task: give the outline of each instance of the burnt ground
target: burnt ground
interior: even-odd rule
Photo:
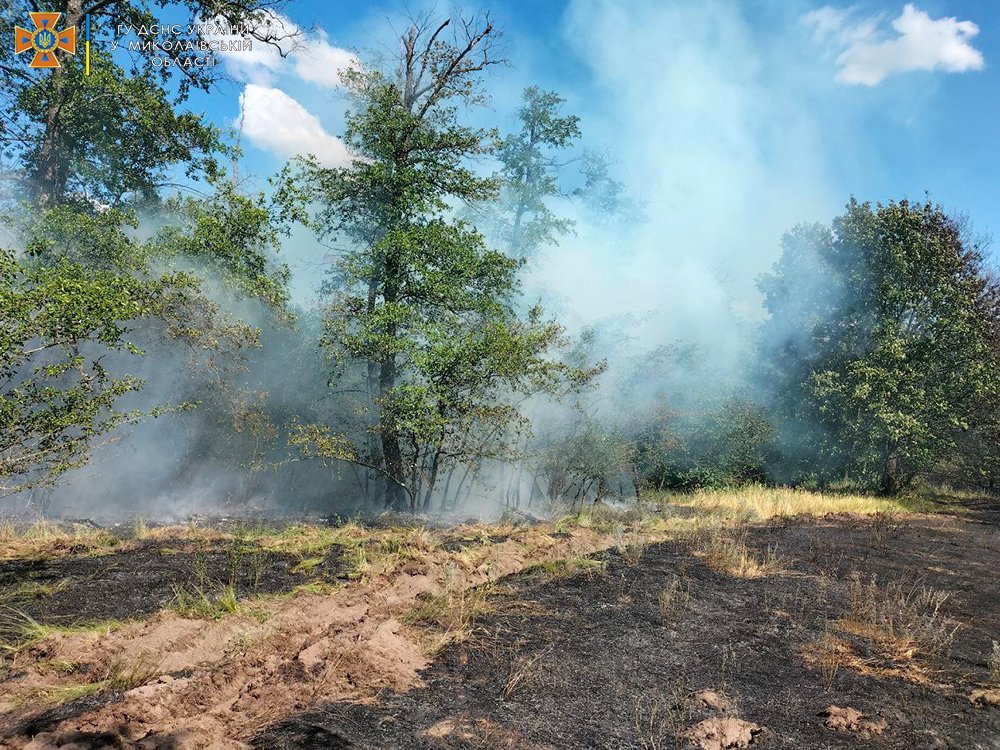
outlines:
[[[29,619],[42,625],[65,627],[110,621],[125,621],[143,618],[175,603],[180,591],[201,592],[214,599],[224,586],[232,586],[238,600],[290,591],[310,579],[333,581],[347,572],[341,553],[335,546],[326,555],[322,564],[311,566],[306,574],[295,569],[301,558],[262,549],[239,540],[211,544],[192,544],[189,540],[165,538],[136,541],[125,551],[93,555],[73,555],[0,561],[0,649],[6,635],[16,643],[18,626]],[[120,692],[100,692],[0,723],[0,740],[7,734],[35,735],[49,727],[120,698]],[[80,734],[83,748],[123,748],[118,738]],[[25,595],[25,590],[45,592]]]
[[[789,520],[747,530],[749,545],[762,557],[770,548],[781,558],[782,573],[743,579],[711,568],[685,544],[669,542],[648,547],[637,562],[614,552],[597,555],[608,563],[606,573],[543,580],[524,575],[507,579],[492,614],[479,618],[469,639],[444,649],[422,675],[423,686],[402,694],[386,693],[373,705],[331,702],[275,722],[254,739],[261,750],[340,748],[635,748],[653,750],[688,746],[676,734],[712,715],[735,715],[765,728],[753,738],[751,748],[871,748],[983,750],[1000,748],[1000,707],[973,706],[969,693],[987,684],[991,641],[1000,641],[1000,509],[984,503],[957,517]],[[936,614],[923,612],[932,628],[952,619],[961,625],[950,648],[936,656],[889,653],[874,640],[837,625],[851,610],[851,593],[874,578],[878,587],[913,593],[929,586],[949,595]],[[887,728],[868,734],[827,729],[822,712],[830,705],[855,708]],[[808,666],[805,655],[833,633],[849,652],[836,667]],[[732,709],[717,712],[692,705],[690,694],[711,688],[733,699]],[[661,618],[660,595],[670,585],[683,593]]]
[[[295,570],[300,561],[297,557],[265,550],[237,541],[201,547],[180,539],[151,539],[138,542],[127,550],[110,554],[69,556],[0,561],[0,602],[43,625],[71,625],[75,623],[142,618],[170,605],[180,590],[203,590],[210,596],[223,586],[232,585],[238,598],[286,592],[312,577],[337,577],[343,569],[338,551],[334,550],[306,576]],[[37,586],[36,593],[24,595],[29,586]]]

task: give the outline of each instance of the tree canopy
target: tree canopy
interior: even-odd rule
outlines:
[[[385,475],[385,502],[389,507],[428,505],[443,464],[474,463],[487,454],[500,455],[513,427],[526,425],[510,399],[525,394],[556,390],[585,380],[588,375],[544,356],[561,341],[561,328],[534,309],[523,321],[513,314],[520,261],[490,248],[478,230],[448,214],[449,201],[481,202],[497,199],[499,180],[473,171],[469,161],[488,153],[496,133],[463,125],[457,107],[482,103],[481,73],[501,61],[493,56],[494,25],[487,17],[451,22],[414,24],[401,39],[401,54],[392,76],[374,69],[349,71],[344,77],[354,105],[346,118],[345,140],[354,157],[349,167],[323,168],[314,160],[304,161],[298,174],[307,186],[306,196],[321,206],[312,222],[326,235],[345,235],[353,244],[341,253],[327,319],[325,343],[338,361],[364,362],[364,387],[369,394],[369,433],[378,438],[360,444],[337,440],[332,457],[358,462]]]
[[[997,358],[1000,329],[1000,286],[985,272],[982,249],[963,235],[962,225],[930,201],[919,204],[903,201],[875,205],[852,200],[830,227],[800,226],[785,236],[781,260],[759,282],[770,319],[764,330],[766,374],[777,381],[785,433],[808,450],[795,457],[799,472],[813,470],[824,476],[845,475],[894,493],[914,474],[929,469],[955,449],[957,438],[989,413],[982,404],[995,402],[1000,382]]]

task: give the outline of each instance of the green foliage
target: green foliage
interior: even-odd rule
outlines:
[[[140,225],[136,212],[127,208],[113,208],[97,212],[71,205],[61,205],[39,213],[26,206],[13,215],[25,243],[25,255],[34,263],[46,265],[62,262],[74,263],[96,270],[143,273],[148,269],[150,258],[147,248],[132,237]]]
[[[143,381],[132,376],[114,376],[103,361],[112,351],[134,356],[142,353],[129,339],[132,322],[158,313],[168,287],[183,289],[192,286],[193,280],[178,274],[147,282],[105,271],[92,271],[66,261],[47,266],[25,265],[7,251],[0,254],[0,394],[0,492],[8,493],[53,481],[60,474],[86,461],[95,442],[141,414],[116,408],[120,397],[141,387]]]
[[[495,152],[502,165],[500,173],[502,188],[499,201],[484,207],[492,223],[491,238],[513,258],[533,257],[540,246],[551,243],[572,228],[572,222],[557,217],[545,202],[559,195],[556,176],[559,166],[555,154],[570,147],[580,135],[577,116],[559,114],[565,99],[552,92],[541,91],[536,85],[524,90],[522,97],[523,104],[517,115],[520,129],[501,140]]]
[[[143,203],[157,200],[159,187],[167,181],[170,169],[178,165],[190,176],[217,172],[213,154],[221,148],[218,132],[195,113],[176,111],[165,89],[147,76],[129,76],[101,46],[91,46],[92,75],[84,75],[84,63],[80,55],[66,61],[61,74],[38,78],[20,91],[15,105],[33,133],[31,145],[19,155],[29,179],[38,187],[54,178],[57,194],[49,205],[67,200],[117,206],[128,196]],[[55,147],[44,136],[50,105],[60,101]],[[53,146],[58,152],[54,176],[41,174],[48,166],[46,150]]]
[[[287,229],[273,208],[266,203],[263,194],[258,194],[255,198],[239,193],[229,182],[217,181],[217,191],[207,198],[173,197],[165,203],[162,213],[171,218],[171,223],[164,226],[150,244],[150,254],[161,259],[180,259],[186,262],[193,262],[223,281],[228,288],[239,296],[257,299],[273,310],[285,313],[289,300],[288,284],[291,273],[286,265],[275,262],[282,236],[287,234]]]
[[[402,55],[395,78],[373,69],[349,71],[344,77],[354,105],[346,118],[345,141],[355,157],[349,167],[325,168],[309,158],[287,172],[281,195],[293,214],[310,200],[320,207],[312,221],[321,234],[348,236],[355,245],[342,253],[329,289],[331,296],[324,341],[337,365],[334,383],[363,366],[363,389],[370,395],[352,432],[353,446],[317,426],[300,428],[297,439],[316,434],[330,447],[329,458],[353,461],[386,476],[386,504],[428,505],[442,465],[503,456],[516,429],[528,426],[512,399],[539,392],[555,392],[585,380],[588,374],[544,358],[547,352],[561,343],[561,328],[534,309],[523,321],[511,309],[519,291],[516,275],[520,262],[489,248],[478,231],[449,215],[453,201],[476,203],[497,197],[498,180],[480,177],[470,167],[470,159],[487,153],[496,134],[460,123],[458,106],[480,103],[479,74],[494,62],[490,53],[493,28],[487,19],[480,24],[463,21],[452,40],[443,36],[449,24],[416,23],[402,38]]]
[[[546,481],[548,494],[551,499],[585,499],[592,492],[595,500],[599,501],[612,494],[616,494],[620,478],[630,476],[635,454],[635,446],[619,430],[609,429],[594,421],[587,420],[576,425],[569,435],[561,437],[542,449],[538,467],[540,476]]]
[[[188,407],[200,402],[200,414],[185,417],[198,423],[199,450],[207,456],[210,446],[223,446],[229,460],[260,464],[264,445],[278,438],[264,407],[265,394],[248,388],[242,381],[247,350],[260,347],[259,331],[223,311],[218,299],[257,299],[277,315],[276,325],[288,324],[288,269],[274,260],[282,228],[268,207],[236,192],[223,182],[213,196],[197,199],[176,197],[165,202],[162,228],[149,242],[139,239],[137,211],[122,207],[101,210],[67,203],[42,212],[20,211],[14,217],[25,243],[25,253],[18,259],[8,255],[7,303],[19,311],[21,326],[5,325],[1,352],[5,362],[6,444],[41,442],[36,468],[29,465],[32,452],[20,448],[17,459],[0,474],[20,477],[7,482],[13,489],[51,480],[86,461],[93,444],[109,438],[120,425],[163,411],[168,403]],[[139,411],[120,412],[117,405],[124,396],[143,387],[127,354],[138,354],[140,345],[188,363],[178,370],[171,396],[157,395],[158,405]],[[30,313],[32,306],[64,316],[57,327]],[[82,329],[68,329],[64,319],[75,315]],[[123,354],[105,359],[107,351],[119,351]],[[222,284],[206,286],[205,277]],[[17,320],[14,309],[4,319]]]
[[[192,88],[207,91],[220,75],[215,65],[195,65],[204,21],[220,21],[254,28],[255,43],[288,47],[292,37],[266,22],[279,2],[266,0],[60,0],[44,8],[62,13],[61,24],[82,27],[86,15],[91,16],[91,75],[85,75],[83,55],[63,56],[61,68],[34,71],[15,60],[7,44],[0,55],[0,98],[6,114],[0,125],[0,157],[20,168],[26,178],[20,188],[37,206],[49,208],[65,203],[81,203],[89,206],[156,201],[159,189],[182,174],[189,178],[212,177],[218,170],[215,158],[221,149],[219,133],[198,114],[182,108]],[[174,39],[186,50],[175,53],[167,66],[162,63],[163,52],[154,46],[115,55],[112,51],[118,25],[152,26],[168,11],[186,13],[192,31]],[[14,25],[23,23],[36,4],[12,0],[0,7],[0,37],[11,39]],[[188,25],[178,18],[179,29]]]
[[[984,271],[981,251],[963,237],[962,227],[933,203],[913,204],[906,201],[874,206],[853,201],[831,227],[797,227],[784,239],[784,253],[772,272],[759,281],[771,319],[766,328],[766,355],[778,385],[784,446],[798,443],[800,460],[815,466],[825,481],[845,475],[893,493],[914,475],[926,471],[955,451],[960,433],[996,419],[984,405],[995,403],[1000,383],[997,365],[1000,292]]]
[[[772,425],[760,408],[744,400],[728,399],[719,404],[705,404],[685,412],[662,410],[654,412],[638,424],[636,430],[636,462],[639,476],[645,485],[660,490],[667,489],[688,490],[702,488],[716,489],[760,481],[765,477],[769,446],[774,436]]]
[[[3,348],[6,445],[10,462],[1,472],[14,488],[48,480],[86,460],[93,444],[114,435],[116,427],[143,416],[137,411],[119,412],[121,399],[143,386],[128,355],[152,344],[167,360],[190,361],[189,371],[179,373],[173,394],[143,400],[181,402],[185,391],[209,408],[203,409],[219,444],[218,426],[230,423],[234,433],[253,433],[255,443],[274,434],[263,414],[261,392],[249,393],[239,384],[245,350],[259,345],[259,331],[223,312],[220,298],[257,299],[287,322],[288,270],[273,259],[282,229],[271,209],[218,180],[217,156],[229,154],[215,128],[184,105],[191,87],[208,91],[218,69],[190,65],[199,52],[179,52],[167,66],[153,44],[140,51],[113,53],[110,43],[119,25],[152,25],[166,7],[190,14],[190,41],[198,43],[202,20],[254,25],[267,20],[274,3],[267,0],[198,0],[134,2],[127,0],[63,0],[45,9],[62,12],[62,25],[80,25],[89,13],[92,38],[90,75],[85,75],[83,55],[63,56],[61,68],[35,71],[13,60],[6,46],[0,60],[0,96],[5,108],[2,160],[20,180],[6,204],[25,253],[10,262],[5,303],[27,315],[19,327],[5,325]],[[206,178],[216,189],[210,197],[161,200],[166,185]],[[0,11],[0,32],[10,38],[15,23],[23,24],[34,4],[11,2]],[[29,312],[33,307],[77,318],[81,329],[47,329]],[[59,286],[73,291],[54,304],[38,296]],[[262,27],[257,41],[280,43],[273,27]],[[150,222],[163,227],[151,241],[143,235]],[[190,273],[221,280],[221,289]],[[104,307],[93,304],[106,291]],[[23,447],[37,443],[34,455]],[[141,300],[140,311],[127,307]]]
[[[606,155],[592,151],[585,151],[580,160],[580,172],[584,182],[582,186],[573,191],[573,195],[590,211],[589,219],[599,224],[618,224],[628,222],[644,221],[646,217],[642,205],[627,195],[625,185],[612,175],[612,162]]]

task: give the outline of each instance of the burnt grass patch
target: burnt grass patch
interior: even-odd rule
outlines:
[[[223,541],[194,545],[184,540],[159,539],[140,541],[120,553],[2,561],[0,565],[0,602],[5,602],[5,607],[44,625],[71,625],[75,623],[142,618],[170,605],[179,590],[211,590],[231,585],[238,599],[287,592],[311,578],[335,579],[344,575],[346,566],[337,547],[328,552],[321,563],[310,567],[307,575],[295,567],[302,561],[293,555],[274,552],[238,541]]]
[[[765,728],[753,737],[752,748],[877,748],[991,750],[1000,747],[1000,708],[973,707],[967,695],[987,680],[991,641],[1000,639],[1000,535],[995,519],[934,518],[784,520],[747,529],[745,538],[755,555],[778,554],[782,573],[743,579],[713,569],[684,542],[652,544],[638,557],[611,552],[595,556],[607,562],[606,573],[584,572],[567,578],[509,577],[500,598],[532,605],[501,607],[476,621],[469,638],[442,650],[422,675],[423,686],[401,694],[383,694],[375,704],[327,703],[272,724],[256,736],[254,747],[278,750],[285,748],[612,748],[648,750],[689,746],[679,733],[710,716],[736,716]],[[874,576],[877,584],[904,590],[925,587],[949,594],[936,615],[962,625],[943,654],[889,657],[866,637],[837,631],[857,662],[827,669],[803,656],[852,613],[852,590]],[[855,708],[885,729],[870,734],[827,729],[823,712],[830,705]],[[699,706],[690,696],[710,688],[733,702],[728,711]]]

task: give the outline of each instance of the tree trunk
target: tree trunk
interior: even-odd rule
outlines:
[[[464,485],[470,473],[471,468],[467,466],[463,475],[457,486],[450,508],[455,509],[459,507],[460,503],[459,499]]]
[[[885,495],[895,495],[902,489],[903,483],[903,474],[897,445],[893,445],[889,450],[883,466],[883,470],[880,485],[881,493]]]
[[[36,202],[39,208],[48,209],[55,205],[64,195],[67,177],[67,172],[62,160],[64,156],[62,145],[63,136],[61,125],[62,111],[68,99],[68,93],[65,83],[65,67],[53,68],[49,75],[49,84],[51,92],[45,115],[45,125],[38,154],[35,175]],[[82,7],[82,0],[68,0],[60,20],[60,28],[78,25],[83,18]]]
[[[400,439],[394,424],[383,419],[379,427],[379,435],[386,473],[388,478],[384,502],[386,509],[401,510],[406,507],[405,477]],[[379,388],[382,398],[394,388],[396,380],[396,364],[394,356],[381,363],[379,375]]]
[[[634,488],[636,501],[642,501],[641,490],[641,479],[637,465],[633,463],[631,466],[631,472]]]
[[[443,449],[440,445],[435,451],[432,461],[425,494],[423,502],[423,510],[430,510],[432,493],[436,483],[440,465],[440,461]]]

